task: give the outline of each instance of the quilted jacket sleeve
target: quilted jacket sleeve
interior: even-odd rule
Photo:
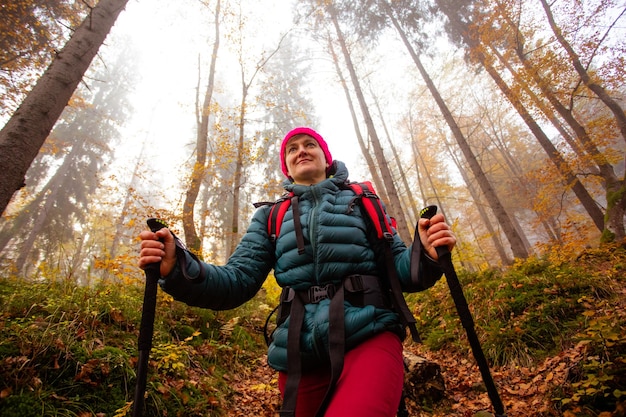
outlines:
[[[419,240],[419,236],[415,236],[416,240],[408,249],[396,232],[392,246],[392,251],[394,255],[395,264],[403,291],[408,292],[417,292],[426,290],[434,285],[442,277],[443,273],[437,261],[434,260],[427,256]],[[416,259],[412,259],[411,255],[413,250],[417,251],[418,255]],[[418,265],[410,265],[414,260],[418,260]]]
[[[188,275],[191,279],[184,278],[179,264],[168,276],[162,279],[160,283],[162,288],[176,299],[189,305],[217,310],[224,310],[234,308],[244,303],[253,297],[259,290],[275,263],[274,250],[267,232],[267,219],[269,207],[261,207],[255,214],[245,234],[226,264],[221,266],[206,263],[202,262],[202,271],[197,263],[185,252]]]

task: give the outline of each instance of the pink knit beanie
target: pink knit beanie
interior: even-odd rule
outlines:
[[[333,160],[329,150],[327,144],[321,135],[314,130],[310,128],[306,127],[297,127],[287,133],[282,142],[280,151],[280,155],[281,165],[282,171],[286,177],[289,177],[288,169],[287,168],[285,158],[285,150],[289,139],[297,135],[307,135],[313,138],[317,141],[325,156],[326,162],[330,165],[332,164]]]

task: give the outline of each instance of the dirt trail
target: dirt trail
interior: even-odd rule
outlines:
[[[555,410],[547,393],[555,386],[564,383],[570,368],[582,357],[583,348],[579,346],[563,352],[559,356],[548,359],[534,369],[515,367],[504,369],[492,369],[492,374],[509,417],[544,416],[555,416],[563,415]],[[447,354],[443,352],[429,352],[416,345],[409,345],[405,348],[440,365],[446,383],[447,397],[433,408],[420,407],[416,404],[407,404],[411,417],[431,417],[450,416],[469,417],[482,410],[490,410],[490,401],[484,389],[478,368],[475,364],[470,353],[465,356]],[[247,373],[232,377],[231,385],[235,392],[229,400],[234,405],[228,415],[247,417],[277,417],[280,404],[280,396],[277,386],[277,374],[266,363],[266,357],[260,357]]]

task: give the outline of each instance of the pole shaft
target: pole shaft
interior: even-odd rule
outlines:
[[[160,276],[160,261],[146,266],[144,270],[146,279],[145,284],[141,321],[140,325],[138,343],[138,359],[136,385],[133,404],[132,417],[141,417],[144,407],[144,399],[147,383],[147,377],[150,351],[152,347],[152,341],[154,330],[154,323],[157,299],[158,283]],[[154,232],[162,228],[167,227],[166,223],[151,217],[147,222],[149,228]]]
[[[452,261],[451,253],[447,246],[439,246],[435,248],[438,256],[438,262],[446,278],[447,283],[456,308],[465,331],[474,357],[478,366],[489,397],[497,416],[502,417],[506,416],[505,410],[490,371],[489,366],[479,341],[475,328],[473,318]],[[437,206],[432,205],[425,208],[421,211],[421,217],[430,219],[437,213]]]

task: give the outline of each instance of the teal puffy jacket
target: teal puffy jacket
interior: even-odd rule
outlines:
[[[270,206],[262,207],[256,211],[246,232],[235,251],[224,266],[203,264],[203,277],[199,277],[200,267],[187,253],[186,258],[188,276],[196,279],[185,279],[178,264],[171,273],[160,282],[163,289],[176,299],[189,305],[219,310],[234,308],[251,299],[258,291],[272,269],[280,287],[290,286],[296,290],[306,289],[313,285],[338,284],[344,277],[355,274],[381,276],[381,267],[367,237],[367,227],[358,205],[349,210],[355,196],[353,191],[341,186],[348,180],[348,171],[343,163],[334,161],[335,174],[318,184],[306,186],[285,182],[285,189],[299,195],[299,210],[306,251],[302,254],[298,253],[291,207],[285,215],[278,238],[274,244],[270,240],[267,229]],[[375,334],[390,330],[404,339],[405,330],[397,314],[390,310],[369,305],[358,307],[345,302],[346,349],[350,349]],[[307,304],[301,335],[301,350],[305,365],[327,360],[329,299],[313,304]],[[274,369],[287,371],[287,320],[276,329],[268,353],[268,362]],[[410,250],[395,233],[392,248],[397,272],[404,289],[410,288]],[[419,290],[430,288],[443,274],[434,261],[422,255],[420,263]]]

